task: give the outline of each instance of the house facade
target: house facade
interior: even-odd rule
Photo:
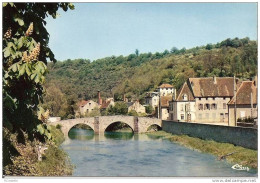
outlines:
[[[95,108],[99,108],[99,104],[95,102],[92,100],[87,100],[89,101],[83,100],[79,102],[78,105],[79,111],[77,111],[81,114],[79,115],[85,115],[91,113]]]
[[[133,103],[128,103],[129,107],[128,108],[128,112],[132,111],[130,110],[134,110],[138,113],[145,113],[145,107],[138,102],[140,101],[136,101]]]
[[[238,119],[253,118],[257,118],[257,81],[243,81],[239,88],[238,89],[236,94],[231,100],[228,104],[229,116],[229,125],[232,126],[236,126],[236,122],[239,122]]]
[[[188,86],[187,82],[185,82],[178,93],[178,94],[177,98],[170,102],[169,112],[169,116],[170,120],[179,121],[184,121],[188,122],[195,121],[196,119],[195,100],[191,91],[189,87]]]
[[[160,95],[159,97],[159,92],[147,92],[146,94],[145,101],[145,105],[151,105],[153,108],[154,109],[159,105],[159,101]]]
[[[172,85],[168,84],[163,84],[159,86],[158,91],[160,96],[163,96],[172,95],[173,97],[175,89],[174,88]]]
[[[169,111],[169,105],[170,103],[173,99],[172,95],[169,95],[165,96],[161,96],[160,99],[160,107],[159,118],[163,120],[170,120]]]
[[[234,95],[234,86],[236,85],[235,78],[231,77],[209,77],[205,78],[189,78],[186,83],[185,82],[180,91],[176,100],[171,103],[170,118],[171,120],[188,121],[192,121],[200,123],[219,123],[228,125],[228,120],[229,116],[228,111],[228,104],[231,99]]]

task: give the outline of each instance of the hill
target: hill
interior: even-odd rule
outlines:
[[[166,50],[162,53],[157,52],[153,54],[151,53],[145,53],[139,54],[138,50],[133,54],[126,56],[113,56],[100,59],[91,62],[86,59],[82,59],[59,61],[54,64],[48,63],[49,73],[47,77],[46,89],[51,85],[57,87],[65,96],[71,100],[88,99],[97,97],[97,91],[100,90],[103,97],[110,97],[114,95],[116,100],[121,100],[124,93],[128,98],[143,99],[146,92],[155,90],[161,83],[168,83],[174,85],[178,90],[188,77],[200,77],[217,76],[221,77],[228,76],[236,76],[242,79],[247,79],[257,75],[257,43],[246,38],[240,39],[236,38],[234,39],[228,39],[216,44],[210,44],[186,50],[185,47],[179,50],[173,47],[170,51]]]

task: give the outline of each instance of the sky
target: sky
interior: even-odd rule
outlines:
[[[47,29],[50,35],[50,40],[49,45],[54,53],[57,60],[75,59],[80,58],[89,59],[92,61],[101,58],[108,57],[113,55],[117,56],[121,55],[126,56],[135,52],[136,48],[141,53],[154,52],[162,52],[166,49],[169,50],[173,47],[182,48],[190,48],[205,45],[208,43],[215,43],[220,42],[228,38],[241,38],[248,37],[252,40],[257,40],[257,3],[74,3],[76,10],[59,11],[60,16],[55,19],[51,18],[47,18]]]

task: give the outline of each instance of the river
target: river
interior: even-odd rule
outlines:
[[[226,176],[233,177],[257,176],[257,171],[253,169],[240,171],[232,169],[232,165],[225,161],[218,161],[216,157],[212,155],[195,151],[182,146],[165,139],[159,137],[155,137],[148,134],[135,134],[127,132],[106,132],[102,135],[94,135],[93,131],[74,128],[70,130],[69,137],[62,145],[62,147],[68,154],[72,162],[76,167],[74,171],[73,176],[127,176],[145,176],[158,177],[163,176],[168,177],[195,176],[204,177],[202,176],[222,177]]]

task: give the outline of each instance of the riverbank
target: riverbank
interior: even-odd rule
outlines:
[[[190,137],[186,135],[173,135],[173,134],[162,131],[158,131],[156,132],[152,132],[146,133],[152,136],[162,137],[160,138],[168,139],[173,142],[184,146],[193,150],[214,155],[218,160],[222,160],[226,159],[229,162],[234,164],[238,164],[244,166],[257,169],[257,150],[254,150],[245,148],[238,146],[234,146],[233,144],[225,143],[221,143],[210,140],[203,140],[198,138]]]

